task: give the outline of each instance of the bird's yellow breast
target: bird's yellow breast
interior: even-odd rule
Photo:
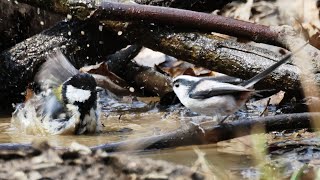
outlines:
[[[62,85],[61,85],[58,87],[53,89],[53,93],[56,97],[58,101],[63,102],[62,95]]]

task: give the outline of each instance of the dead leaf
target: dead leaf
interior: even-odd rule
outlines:
[[[29,87],[26,89],[25,98],[25,102],[26,102],[33,97],[34,93],[34,91],[30,88]]]
[[[107,77],[102,75],[96,74],[92,74],[92,75],[95,79],[96,82],[98,86],[108,90],[115,94],[120,96],[124,96],[133,95],[134,93],[130,91],[128,86],[120,86],[116,84],[111,80]]]
[[[320,49],[320,32],[319,31],[314,34],[309,38],[309,42],[310,44],[318,49]]]
[[[202,67],[198,67],[190,63],[183,61],[166,61],[162,63],[161,63],[155,67],[159,70],[167,74],[172,77],[175,77],[181,75],[201,76],[225,76],[227,75],[213,71],[210,70]]]
[[[170,59],[176,59],[172,57],[165,54],[161,52],[155,51],[152,50],[147,48],[143,48],[140,52],[135,58],[134,56],[134,61],[138,64],[144,66],[150,67],[152,68],[156,65],[157,65],[165,61],[169,58]]]
[[[253,4],[253,0],[246,0],[248,1],[244,4],[243,4],[236,9],[234,13],[235,14],[234,17],[235,18],[240,20],[249,21],[251,15],[251,11]]]
[[[133,93],[129,91],[130,86],[123,79],[119,77],[108,69],[108,67],[106,63],[103,62],[96,65],[87,66],[80,69],[80,72],[84,72],[92,74],[96,81],[98,85],[99,86],[112,92],[117,95],[129,95]]]
[[[260,105],[264,106],[271,105],[277,105],[281,102],[284,97],[285,93],[284,91],[279,91],[279,92],[269,97],[264,98],[257,101],[252,102],[251,104],[254,105]]]

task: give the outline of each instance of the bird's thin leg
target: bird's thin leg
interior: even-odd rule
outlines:
[[[191,125],[192,123],[193,125],[198,127],[202,132],[204,135],[205,133],[205,131],[201,126],[202,123],[198,123],[191,121]]]
[[[228,115],[222,119],[218,124],[223,124],[223,122],[231,115]]]

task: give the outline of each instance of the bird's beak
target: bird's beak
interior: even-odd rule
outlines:
[[[104,88],[97,86],[95,91],[97,92],[101,92],[105,90]]]
[[[170,81],[170,85],[172,88],[174,83],[173,80],[175,79],[171,78]]]

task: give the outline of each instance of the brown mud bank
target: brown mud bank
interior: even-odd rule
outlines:
[[[89,179],[171,179],[205,179],[204,175],[198,172],[196,172],[187,167],[170,163],[164,161],[148,159],[149,158],[140,158],[123,154],[121,155],[110,154],[100,151],[91,152],[90,150],[80,145],[76,145],[68,151],[62,150],[57,150],[52,148],[46,143],[42,142],[28,150],[4,150],[0,151],[0,179]]]

